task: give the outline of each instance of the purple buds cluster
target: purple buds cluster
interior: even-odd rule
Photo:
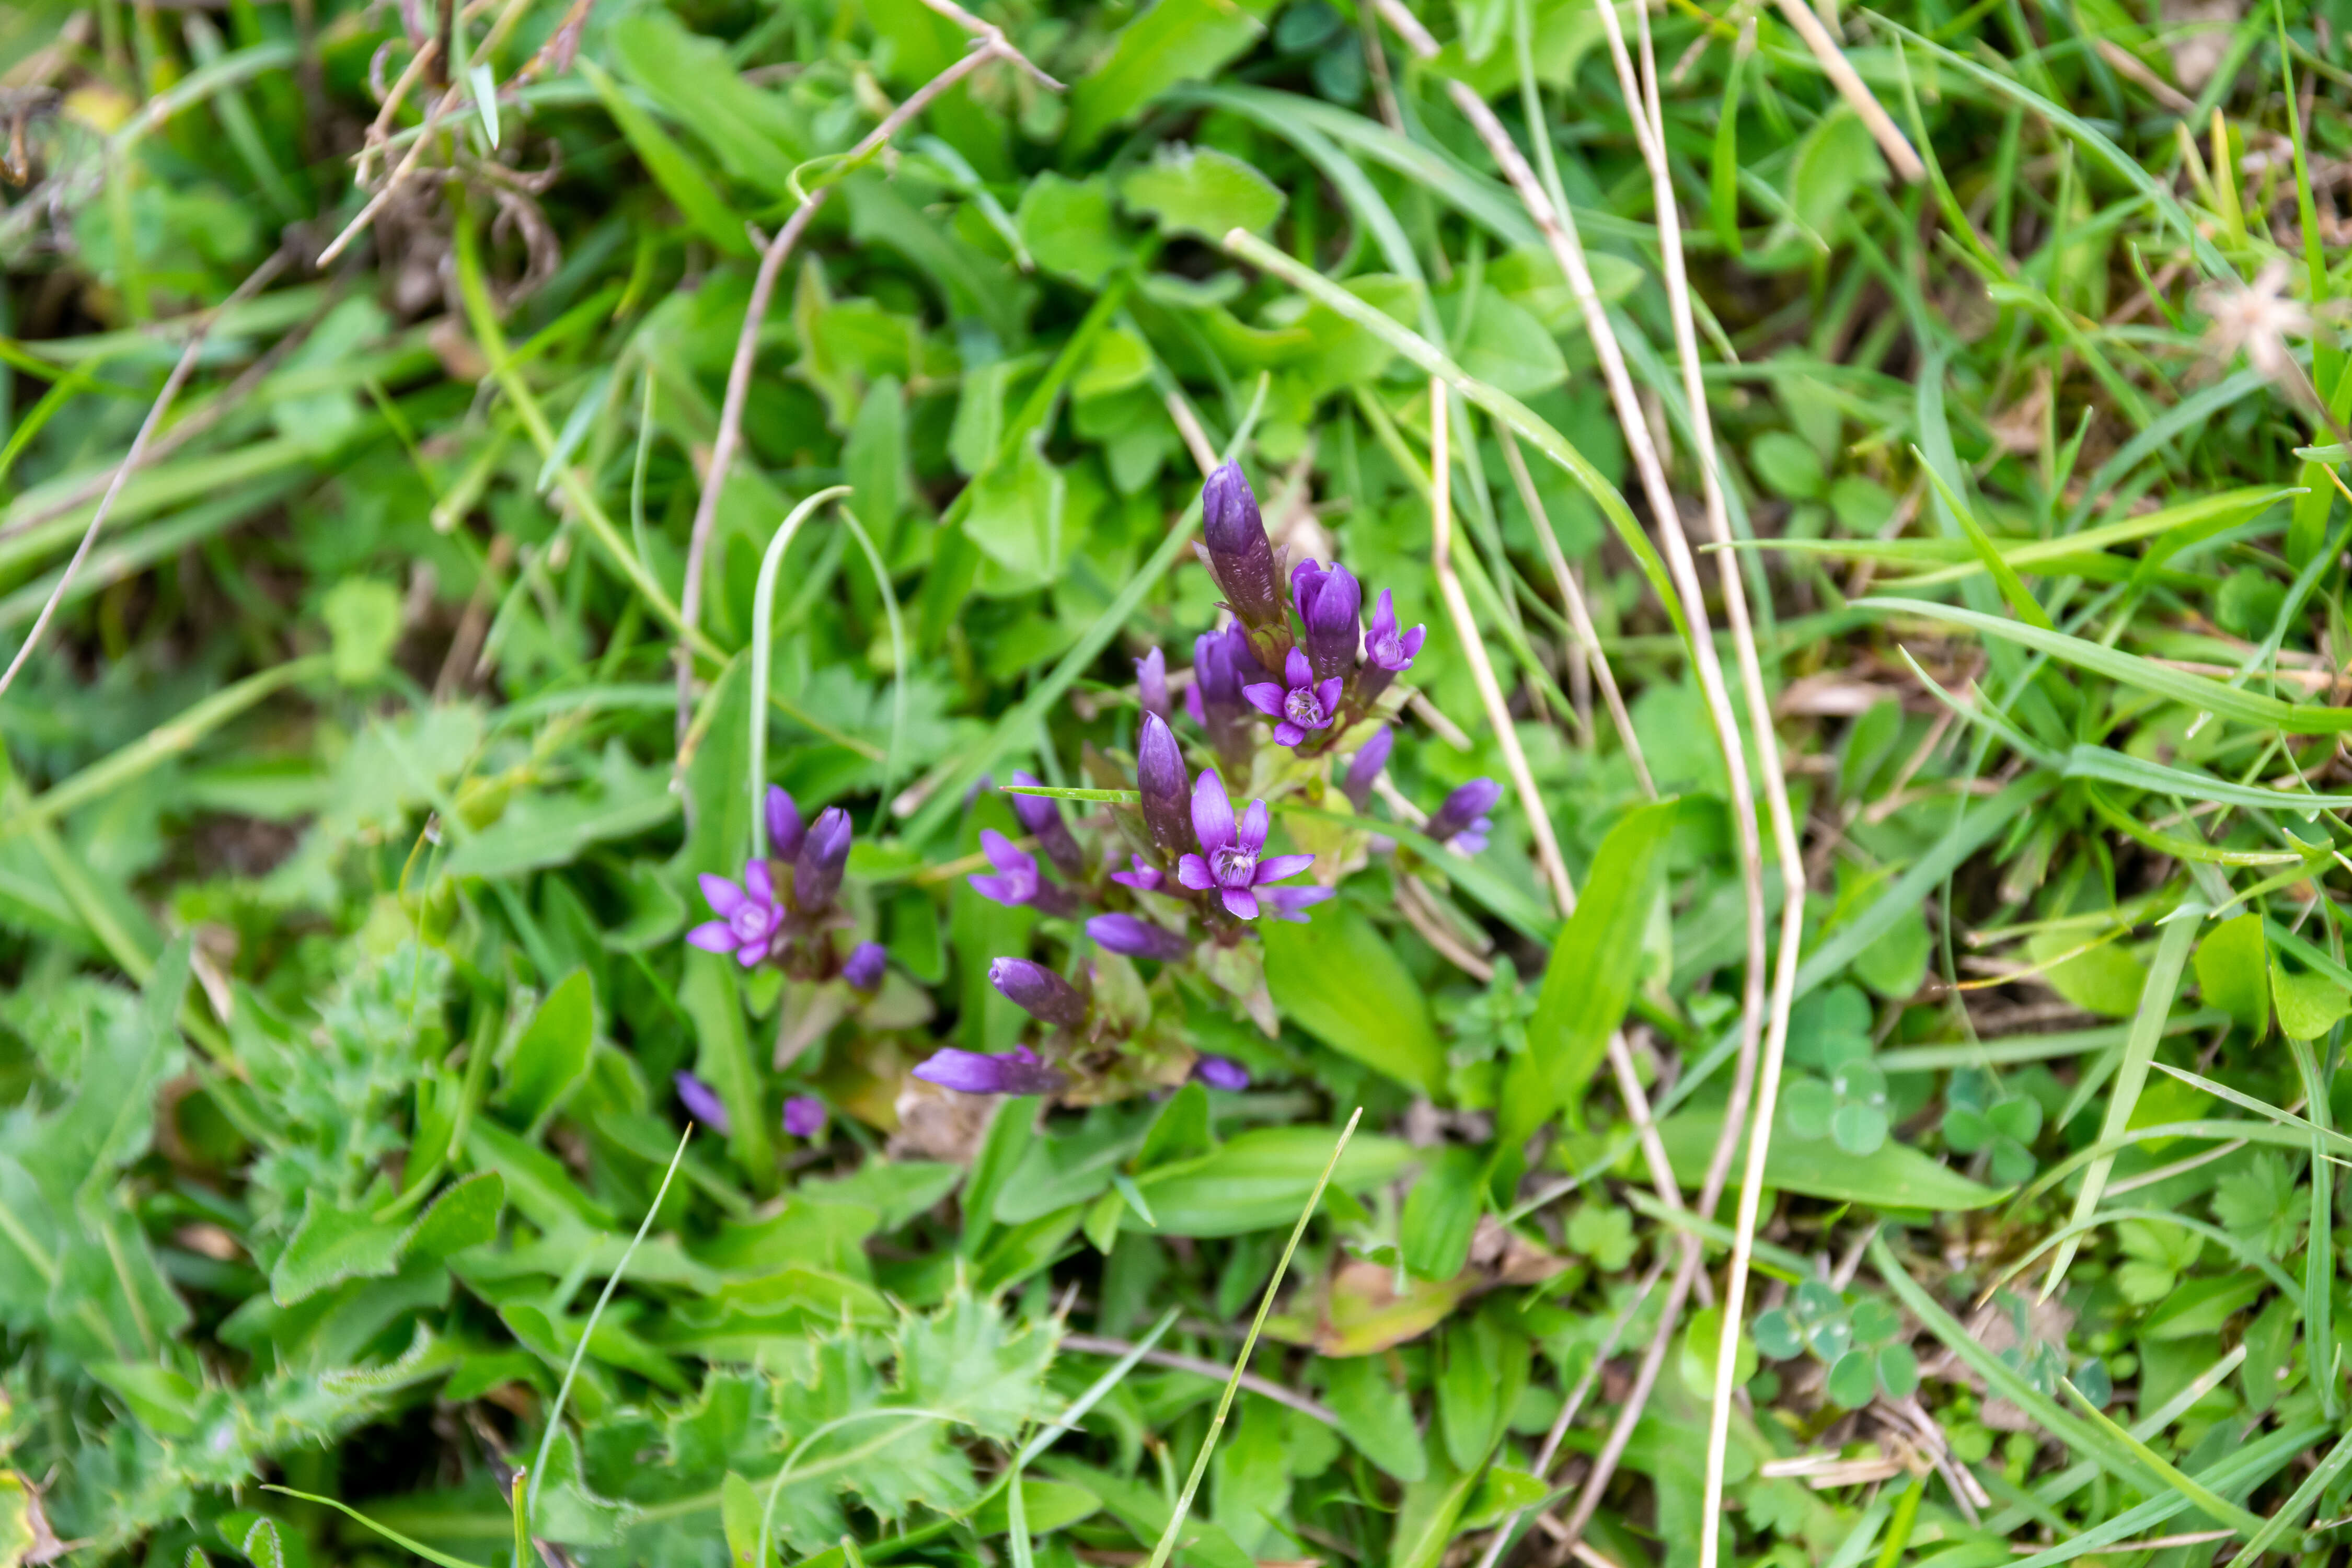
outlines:
[[[692,928],[686,937],[690,945],[713,953],[731,954],[745,970],[770,963],[799,980],[845,979],[855,990],[870,993],[880,987],[887,958],[880,945],[866,942],[844,953],[835,942],[835,932],[851,922],[837,903],[854,832],[847,812],[829,806],[806,824],[789,793],[772,785],[763,805],[770,849],[767,858],[748,861],[739,882],[709,873],[698,879],[715,919]]]

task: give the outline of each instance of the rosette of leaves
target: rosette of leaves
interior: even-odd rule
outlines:
[[[1947,1092],[1947,1108],[1940,1128],[1947,1147],[1960,1154],[1988,1153],[1990,1172],[1998,1182],[2014,1184],[2031,1179],[2038,1165],[2030,1147],[2040,1133],[2044,1120],[2040,1103],[2023,1094],[2004,1096],[1986,1074],[1969,1071],[1956,1074]]]
[[[1828,1366],[1824,1387],[1828,1399],[1843,1409],[1859,1409],[1881,1393],[1892,1400],[1906,1397],[1919,1387],[1916,1358],[1901,1338],[1901,1316],[1886,1303],[1869,1297],[1850,1305],[1835,1289],[1819,1279],[1801,1283],[1788,1306],[1759,1314],[1752,1325],[1755,1342],[1761,1354],[1781,1362],[1810,1354]]]
[[[1830,1137],[1841,1150],[1858,1156],[1872,1154],[1885,1142],[1889,1123],[1885,1077],[1872,1059],[1870,1004],[1857,988],[1842,985],[1823,994],[1792,1018],[1789,1049],[1790,1063],[1813,1070],[1790,1079],[1784,1089],[1785,1123],[1790,1134],[1808,1142]]]

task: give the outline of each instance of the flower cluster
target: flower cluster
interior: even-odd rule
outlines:
[[[980,841],[990,869],[967,878],[973,893],[1058,920],[1071,956],[1060,971],[1019,955],[997,958],[989,982],[1045,1028],[1043,1042],[998,1055],[943,1049],[915,1069],[916,1077],[960,1093],[1055,1094],[1071,1100],[1104,1099],[1188,1074],[1214,1089],[1245,1089],[1249,1075],[1238,1062],[1195,1053],[1181,1025],[1181,995],[1222,990],[1270,1035],[1277,1027],[1254,932],[1262,920],[1304,922],[1346,870],[1362,863],[1365,835],[1341,826],[1321,834],[1337,853],[1268,853],[1273,816],[1262,797],[1240,808],[1228,779],[1319,805],[1334,793],[1362,815],[1393,746],[1381,702],[1423,646],[1424,628],[1400,629],[1391,593],[1381,593],[1366,632],[1361,585],[1344,566],[1303,561],[1286,576],[1241,469],[1230,462],[1206,481],[1202,559],[1223,593],[1233,624],[1199,637],[1182,706],[1214,762],[1193,772],[1172,723],[1176,714],[1165,655],[1155,647],[1136,662],[1138,708],[1131,805],[1113,809],[1101,852],[1089,856],[1055,801],[1028,773],[1013,774],[1013,807],[1034,853],[991,828]],[[1457,790],[1428,821],[1428,835],[1465,854],[1480,849],[1499,790],[1484,780]],[[1124,788],[1128,781],[1089,756],[1098,784]],[[1147,984],[1137,961],[1159,966]],[[1353,748],[1343,773],[1336,772],[1342,748]]]
[[[745,970],[770,963],[797,981],[841,980],[856,992],[872,994],[882,984],[887,962],[885,949],[871,941],[845,947],[836,937],[853,923],[836,903],[854,834],[847,812],[829,806],[806,825],[789,793],[771,785],[764,804],[769,857],[747,862],[740,882],[707,873],[699,878],[700,889],[716,919],[695,927],[686,936],[689,944],[713,953],[731,954]]]

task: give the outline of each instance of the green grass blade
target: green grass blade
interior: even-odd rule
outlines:
[[[2060,1380],[2063,1388],[2089,1421],[2111,1439],[2126,1447],[2136,1458],[2159,1478],[2168,1488],[2180,1493],[2218,1523],[2228,1525],[2250,1539],[2263,1531],[2264,1521],[2245,1509],[2231,1504],[2179,1470],[2107,1416],[2069,1380]]]
[[[337,1510],[381,1536],[419,1557],[446,1568],[485,1568],[480,1564],[446,1554],[379,1522],[348,1505],[334,1499],[267,1482],[260,1484],[261,1490],[278,1493]]]
[[[751,690],[747,733],[748,783],[751,802],[751,859],[765,859],[768,852],[764,803],[767,788],[768,697],[772,672],[776,583],[782,561],[803,522],[823,504],[851,493],[851,486],[835,484],[808,496],[788,513],[764,550],[755,585],[750,675]]]

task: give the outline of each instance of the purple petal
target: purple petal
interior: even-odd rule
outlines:
[[[730,925],[724,919],[698,925],[688,932],[685,939],[689,945],[707,952],[723,953],[733,951],[737,945],[737,939]]]
[[[1234,1092],[1246,1089],[1251,1082],[1248,1073],[1240,1064],[1226,1058],[1204,1053],[1198,1057],[1192,1069],[1192,1077],[1210,1088]]]
[[[1215,769],[1204,771],[1196,782],[1192,799],[1192,816],[1202,854],[1212,856],[1234,841],[1235,822],[1232,805]]]
[[[827,1118],[826,1109],[821,1100],[810,1096],[794,1096],[787,1099],[782,1108],[782,1123],[786,1135],[804,1140],[812,1139],[823,1132]]]
[[[1206,725],[1206,716],[1201,683],[1197,679],[1185,689],[1183,700],[1188,716],[1195,725]]]
[[[1177,868],[1178,880],[1186,888],[1197,891],[1207,890],[1214,886],[1214,880],[1205,860],[1200,855],[1187,854],[1180,858]]]
[[[1112,913],[1094,917],[1086,923],[1088,935],[1107,951],[1132,957],[1149,958],[1163,962],[1179,961],[1189,953],[1189,945],[1182,936],[1130,914]]]
[[[730,1131],[729,1116],[724,1104],[712,1088],[690,1072],[681,1069],[673,1074],[673,1083],[680,1101],[692,1119],[707,1125],[723,1135]]]
[[[775,903],[773,883],[767,860],[755,860],[746,863],[743,878],[743,886],[751,900],[763,906]]]
[[[767,954],[768,947],[764,940],[744,942],[738,950],[735,956],[740,966],[747,970],[756,967]]]
[[[1284,684],[1292,689],[1308,687],[1313,683],[1312,670],[1305,654],[1299,647],[1294,646],[1286,657],[1284,670]]]
[[[911,1070],[913,1076],[950,1090],[974,1094],[1024,1094],[1050,1092],[1066,1082],[1064,1075],[1039,1063],[1025,1049],[1000,1057],[945,1047]]]
[[[1019,907],[1025,902],[1024,888],[1012,878],[982,874],[973,874],[967,877],[968,887],[982,897],[1005,907]]]
[[[1240,847],[1254,856],[1262,849],[1268,835],[1270,825],[1268,809],[1263,800],[1253,800],[1239,824],[1237,837]]]
[[[1297,888],[1275,888],[1266,889],[1261,900],[1274,918],[1294,923],[1307,923],[1304,909],[1336,897],[1336,889],[1319,885]]]
[[[1403,633],[1400,639],[1402,647],[1408,659],[1417,656],[1423,646],[1426,637],[1426,626],[1417,625]]]
[[[804,826],[793,797],[780,786],[771,785],[764,799],[770,857],[788,862],[797,855],[804,832]]]
[[[1328,716],[1335,711],[1344,683],[1339,677],[1332,677],[1318,684],[1314,690],[1318,704]]]
[[[1245,889],[1226,888],[1222,890],[1222,900],[1227,910],[1238,919],[1255,920],[1259,912],[1259,903],[1253,891]]]
[[[1275,741],[1278,745],[1296,748],[1304,741],[1307,732],[1296,723],[1286,719],[1276,725],[1273,733]]]
[[[1259,861],[1254,879],[1255,884],[1263,885],[1299,874],[1311,865],[1315,858],[1312,854],[1291,854],[1266,858]]]
[[[1034,859],[1003,836],[993,829],[983,828],[979,837],[983,854],[999,870],[1010,877],[1019,877],[1026,873],[1034,874],[1035,867]]]
[[[1397,622],[1391,591],[1384,587],[1380,594],[1370,621],[1370,634],[1375,637],[1395,632]]]
[[[744,889],[730,880],[714,874],[705,873],[698,879],[700,889],[709,906],[722,921],[731,916],[750,900]]]
[[[1282,713],[1287,693],[1282,686],[1271,682],[1253,684],[1244,688],[1242,694],[1248,702],[1264,713],[1277,717]]]
[[[1110,873],[1112,880],[1140,891],[1157,891],[1165,881],[1164,874],[1148,862],[1139,855],[1131,854],[1129,858],[1132,869]]]
[[[885,975],[887,965],[887,952],[879,942],[867,942],[857,945],[845,963],[842,977],[853,989],[869,993],[878,988]]]

